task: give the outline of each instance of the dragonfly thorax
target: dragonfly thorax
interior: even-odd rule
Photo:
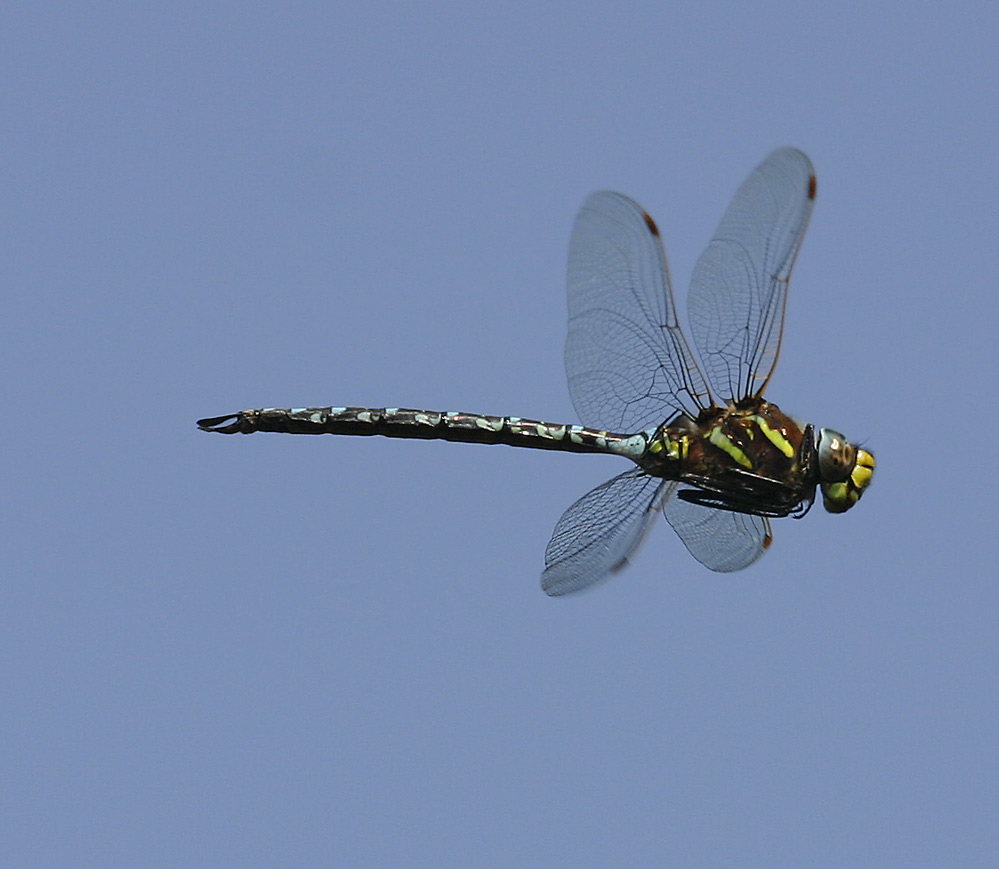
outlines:
[[[691,490],[681,490],[681,498],[719,508],[767,516],[786,516],[799,510],[804,501],[810,504],[817,482],[816,442],[810,426],[802,427],[773,404],[759,399],[704,410],[695,420],[683,414],[657,429],[640,464],[648,474],[689,484]]]

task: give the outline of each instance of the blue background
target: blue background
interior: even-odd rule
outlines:
[[[999,846],[997,775],[996,315],[998,10],[988,3],[428,3],[5,4],[0,12],[3,426],[0,639],[0,860],[11,866],[130,865],[574,866],[983,865]],[[426,442],[200,434],[194,420],[247,407],[340,404],[398,405],[576,421],[563,380],[564,273],[570,223],[587,192],[608,187],[634,196],[657,218],[682,304],[690,271],[739,183],[774,146],[802,147],[818,168],[818,203],[792,282],[782,361],[767,395],[789,412],[867,443],[880,463],[871,491],[851,514],[778,521],[772,550],[750,570],[725,577],[701,569],[663,522],[626,572],[580,596],[551,601],[538,588],[544,546],[563,508],[624,466],[620,459]]]

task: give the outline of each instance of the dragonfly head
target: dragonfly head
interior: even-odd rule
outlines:
[[[876,461],[871,453],[848,442],[841,433],[824,427],[820,432],[818,448],[819,478],[826,510],[833,513],[843,513],[859,500],[870,483]]]

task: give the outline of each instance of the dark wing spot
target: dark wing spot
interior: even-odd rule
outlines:
[[[650,232],[655,236],[659,236],[659,231],[654,221],[651,216],[647,213],[643,211],[642,215],[645,222]]]
[[[816,181],[816,177],[813,173],[809,178],[808,197],[811,201],[815,199],[817,182]]]

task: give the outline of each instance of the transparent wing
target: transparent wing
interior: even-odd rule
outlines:
[[[603,578],[610,572],[623,568],[658,517],[660,508],[677,485],[647,475],[636,467],[608,481],[589,492],[567,509],[558,522],[545,553],[546,568],[541,577],[542,587],[547,594],[554,596],[575,592]]]
[[[714,238],[699,260],[692,277],[688,308],[694,342],[714,393],[725,400],[761,395],[773,372],[779,352],[783,327],[788,279],[811,212],[815,193],[815,174],[809,159],[800,151],[784,147],[771,153],[742,184],[718,227]]]
[[[678,323],[664,249],[654,222],[634,201],[618,193],[598,192],[588,197],[576,219],[571,237],[568,272],[569,329],[565,352],[569,390],[575,409],[586,426],[618,432],[631,432],[653,427],[683,411],[695,417],[702,406],[710,405],[706,383]]]
[[[760,557],[770,544],[772,537],[769,521],[765,517],[728,511],[689,502],[679,498],[672,498],[665,503],[663,509],[665,517],[683,541],[691,555],[709,569],[720,572],[732,572],[747,567]]]

